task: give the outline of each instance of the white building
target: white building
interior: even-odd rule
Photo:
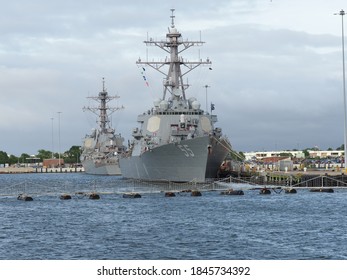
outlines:
[[[292,157],[299,158],[304,158],[305,156],[303,152],[301,151],[263,151],[259,152],[246,152],[244,153],[245,157],[245,160],[257,159],[261,159],[271,157],[278,157],[282,154],[286,154],[291,153]],[[321,151],[312,150],[308,150],[310,158],[319,158],[336,157],[340,157],[344,155],[344,151],[342,150]]]
[[[304,158],[305,156],[303,152],[301,151],[262,151],[260,152],[246,152],[244,153],[245,157],[245,160],[250,160],[255,158],[257,159],[261,159],[269,157],[278,157],[282,154],[286,154],[290,153],[292,156],[293,157],[300,158]]]
[[[311,158],[320,158],[335,157],[339,157],[344,156],[344,152],[343,150],[339,150],[323,151],[308,150],[309,154]]]

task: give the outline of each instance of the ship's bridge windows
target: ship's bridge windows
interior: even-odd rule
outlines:
[[[182,115],[180,114],[189,115],[202,115],[202,111],[170,111],[172,112],[164,111],[157,111],[156,113],[159,115]]]

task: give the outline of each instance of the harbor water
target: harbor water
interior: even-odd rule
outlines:
[[[0,174],[0,260],[36,260],[40,259],[55,260],[102,260],[107,259],[130,260],[159,260],[180,259],[197,260],[203,259],[276,260],[310,259],[317,260],[347,260],[347,190],[343,189],[337,190],[333,193],[313,193],[306,190],[298,190],[297,194],[273,193],[269,195],[260,195],[258,190],[244,190],[244,195],[232,196],[220,195],[220,191],[204,191],[200,197],[191,196],[190,193],[180,193],[173,197],[167,197],[154,186],[146,185],[124,185],[124,181],[121,177],[93,176],[82,173],[71,174]],[[123,199],[122,192],[139,191],[143,197],[136,199]],[[16,200],[19,193],[27,193],[33,197],[33,201]],[[100,200],[89,199],[85,194],[92,191],[100,193]],[[59,195],[63,193],[72,193],[72,200],[60,200]],[[243,186],[234,184],[233,189]]]

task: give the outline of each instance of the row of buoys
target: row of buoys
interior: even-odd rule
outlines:
[[[334,193],[334,189],[330,188],[319,188],[317,189],[310,189],[310,192],[319,192]],[[293,188],[287,188],[286,190],[285,188],[285,193],[289,194],[293,194],[297,193],[297,190]],[[266,188],[262,188],[261,190],[260,188],[260,194],[271,194],[271,193],[270,189]]]
[[[78,195],[83,195],[88,196],[89,199],[95,199],[93,200],[100,199],[100,195],[96,193],[85,194],[83,193],[75,193]],[[65,200],[67,200],[72,199],[71,195],[67,194],[62,194],[60,197],[60,199]]]
[[[244,192],[241,190],[237,190],[230,189],[223,191],[219,194],[224,195],[244,195]],[[96,193],[94,193],[86,194],[82,192],[79,192],[75,194],[78,195],[88,196],[89,199],[97,200],[100,199],[100,195]],[[318,188],[316,189],[310,189],[310,192],[319,192],[334,193],[334,189],[330,188]],[[139,198],[143,197],[138,193],[132,192],[128,193],[124,193],[122,198]],[[17,198],[18,200],[29,201],[33,201],[33,198],[31,196],[24,194],[19,194]],[[201,192],[197,190],[185,190],[180,192],[190,192],[192,197],[193,196],[202,196]],[[271,193],[270,189],[266,188],[261,188],[259,194],[263,195],[267,195],[271,194]],[[58,197],[62,200],[67,200],[72,199],[71,195],[67,194],[63,194]],[[297,193],[296,189],[292,188],[286,189],[285,188],[285,193],[289,194],[293,194]],[[165,197],[174,197],[176,196],[175,192],[165,192]]]
[[[19,194],[17,198],[18,200],[29,201],[33,201],[33,198],[30,196],[23,194]],[[91,193],[87,195],[89,199],[100,199],[100,195],[96,193]],[[68,194],[63,194],[58,197],[62,200],[68,200],[72,199],[72,196]],[[86,195],[82,193],[77,193],[80,194]]]

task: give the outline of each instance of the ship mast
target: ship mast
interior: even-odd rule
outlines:
[[[171,9],[172,14],[171,16],[171,26],[168,30],[165,41],[156,41],[151,38],[143,42],[148,46],[157,46],[171,55],[166,58],[164,62],[158,61],[143,61],[140,59],[135,63],[147,65],[153,68],[164,75],[165,75],[163,98],[165,100],[167,91],[171,94],[172,105],[171,106],[172,109],[176,108],[180,109],[187,106],[185,91],[189,86],[188,84],[184,84],[182,77],[200,65],[204,65],[211,64],[211,62],[207,57],[206,61],[201,61],[203,60],[192,62],[184,61],[182,57],[178,55],[193,46],[201,46],[206,42],[198,41],[183,41],[181,33],[175,28],[174,15],[175,9]],[[166,74],[162,68],[167,65],[170,68]],[[187,68],[185,72],[182,72],[181,66]]]
[[[109,96],[107,91],[105,87],[105,82],[104,77],[102,80],[103,88],[101,92],[100,91],[98,96],[95,96],[87,97],[96,101],[100,104],[99,107],[83,107],[83,111],[87,110],[92,112],[97,115],[98,115],[99,119],[98,121],[100,128],[100,132],[106,132],[109,127],[109,122],[110,122],[109,118],[112,113],[116,111],[124,108],[123,106],[119,107],[109,107],[108,108],[107,103],[114,99],[116,99],[121,98],[117,95],[113,96]]]

